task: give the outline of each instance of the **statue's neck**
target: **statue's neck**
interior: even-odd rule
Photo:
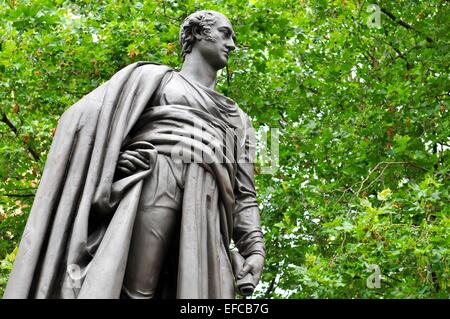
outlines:
[[[185,60],[182,66],[180,73],[189,80],[199,83],[204,86],[214,90],[215,88],[217,76],[217,71],[199,54],[195,50],[185,56]]]

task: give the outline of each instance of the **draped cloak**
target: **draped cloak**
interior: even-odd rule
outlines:
[[[179,298],[234,298],[234,277],[228,248],[232,238],[237,239],[237,245],[244,256],[261,229],[253,190],[245,190],[237,197],[242,197],[242,203],[236,200],[236,189],[240,189],[239,174],[252,182],[251,174],[240,169],[239,158],[249,161],[248,154],[235,148],[237,144],[246,146],[250,143],[246,133],[250,126],[249,118],[238,108],[219,112],[234,112],[242,121],[237,125],[216,114],[186,105],[174,105],[157,106],[146,110],[147,105],[167,74],[174,71],[168,67],[146,62],[139,62],[128,66],[118,72],[108,81],[93,91],[67,110],[60,119],[7,286],[4,298],[119,298],[122,287],[134,222],[142,189],[142,181],[151,173],[152,167],[122,178],[117,178],[116,167],[120,152],[125,149],[136,149],[153,164],[158,154],[191,160],[186,172],[178,243],[176,291],[171,294]],[[146,129],[136,123],[145,123]],[[237,228],[236,221],[243,226]]]

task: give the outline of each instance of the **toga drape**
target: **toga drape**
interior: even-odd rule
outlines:
[[[233,238],[241,254],[245,257],[253,253],[263,253],[261,231],[253,181],[251,124],[246,114],[232,101],[212,90],[190,82],[169,67],[145,62],[139,62],[128,66],[117,73],[107,82],[70,107],[61,117],[8,283],[4,298],[118,298],[122,287],[132,232],[143,181],[150,174],[152,167],[125,177],[117,177],[116,168],[120,152],[126,149],[137,149],[153,164],[158,154],[180,159],[189,164],[186,171],[177,257],[178,262],[176,291],[171,294],[179,298],[234,298],[234,276],[230,261],[229,245]]]

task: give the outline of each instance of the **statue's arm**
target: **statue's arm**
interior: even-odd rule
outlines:
[[[240,172],[236,182],[236,189],[235,193],[236,199],[234,218],[233,239],[241,255],[245,258],[254,254],[265,255],[264,248],[263,235],[260,224],[260,216],[256,198],[256,194],[250,172],[253,171],[253,167],[244,167],[246,166],[251,166],[246,164],[238,168]]]
[[[247,131],[244,146],[241,150],[241,155],[238,160],[237,164],[238,168],[236,177],[235,192],[234,190],[236,200],[235,205],[233,235],[233,239],[240,255],[244,257],[245,261],[241,270],[237,275],[237,280],[245,280],[245,278],[250,272],[253,283],[256,286],[260,279],[263,270],[265,255],[263,236],[260,223],[260,217],[258,205],[256,198],[256,192],[254,184],[254,172],[255,144],[254,131],[251,127],[251,123],[247,116]]]
[[[255,153],[254,136],[250,135],[254,133],[253,129],[248,129],[246,135],[244,147],[242,148],[241,155],[237,164],[238,168],[236,177],[235,192],[234,190],[236,200],[234,216],[233,239],[241,255],[245,258],[251,255],[258,255],[265,256],[263,237],[260,222],[260,217],[258,205],[256,198],[256,192],[254,184],[254,165]],[[251,128],[250,120],[248,118],[248,128]]]

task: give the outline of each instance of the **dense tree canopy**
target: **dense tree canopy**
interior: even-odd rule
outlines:
[[[232,54],[229,67],[220,77],[218,89],[235,100],[250,115],[257,129],[277,128],[279,132],[279,160],[275,174],[261,174],[262,157],[257,166],[257,187],[267,251],[265,272],[256,297],[263,298],[450,298],[450,259],[449,132],[450,58],[449,27],[450,5],[448,1],[401,0],[397,1],[253,0],[206,1],[188,0],[94,1],[6,0],[0,3],[0,266],[0,297],[5,286],[41,174],[59,116],[71,105],[129,63],[141,60],[159,62],[178,68],[181,63],[178,33],[182,20],[196,9],[214,9],[230,16],[235,29],[239,48]],[[379,286],[375,276],[381,274]]]

